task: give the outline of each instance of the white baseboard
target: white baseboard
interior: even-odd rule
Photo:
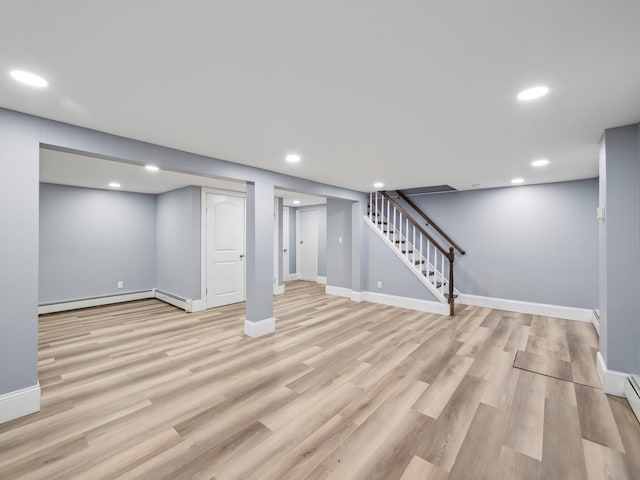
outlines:
[[[597,352],[597,370],[604,392],[608,394],[623,397],[625,396],[624,391],[625,383],[629,375],[619,371],[608,370],[605,362],[600,352]]]
[[[38,382],[36,385],[0,395],[0,424],[40,411],[40,403],[41,389]]]
[[[105,305],[143,299],[154,298],[154,290],[147,290],[138,292],[99,297],[42,305],[38,306],[38,314],[44,314],[72,310]]]
[[[352,289],[350,296],[350,299],[355,302],[361,302],[362,300],[362,292],[353,291]]]
[[[442,315],[449,315],[450,308],[449,304],[426,300],[378,293],[376,292],[361,292],[361,297],[363,301],[365,301],[413,310]]]
[[[198,312],[206,310],[206,304],[205,300],[201,299],[197,300],[192,300],[191,303],[191,312]]]
[[[326,285],[325,290],[326,294],[349,298],[355,302],[367,301],[369,302],[409,309],[419,311],[444,315],[449,315],[449,305],[432,301],[398,296],[366,291],[362,292],[355,292],[348,288]]]
[[[352,292],[351,289],[347,288],[328,285],[326,285],[325,289],[325,293],[329,295],[331,295],[349,298],[350,300]]]
[[[276,295],[280,295],[284,294],[286,289],[284,284],[280,285],[276,285],[274,289],[275,292],[273,293]]]
[[[593,311],[589,309],[561,306],[521,301],[474,295],[461,294],[459,298],[459,303],[467,305],[484,307],[521,313],[538,315],[587,322],[592,322],[593,315]]]
[[[291,274],[287,274],[285,278],[285,281],[291,281],[300,280],[300,274],[294,273],[289,273]]]
[[[244,332],[246,336],[253,337],[258,337],[269,334],[275,332],[275,319],[273,317],[255,322],[245,320],[244,327]]]
[[[327,283],[327,277],[325,276],[318,276],[316,282],[317,280],[317,283],[326,285]]]

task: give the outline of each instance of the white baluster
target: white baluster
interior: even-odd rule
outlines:
[[[413,251],[412,256],[414,265],[415,267],[415,253],[416,249],[415,236],[415,226],[412,225],[412,237],[413,235],[412,248]]]
[[[422,247],[423,239],[422,232],[420,232],[419,239],[420,244],[419,245],[419,254],[418,258],[421,262],[423,257],[422,254]],[[422,264],[419,264],[419,268],[422,273]]]
[[[429,275],[430,265],[430,257],[431,245],[429,240],[427,238],[427,245],[426,243],[427,253],[427,258],[426,265],[427,273],[427,277],[431,282],[431,279]]]
[[[441,293],[444,294],[444,281],[445,277],[444,276],[445,265],[444,258],[445,260],[444,254],[441,253]]]
[[[368,214],[370,221],[372,221],[373,209],[373,194],[374,193],[370,192],[369,205],[369,210]]]
[[[396,221],[396,208],[394,205],[393,210],[393,240],[394,246],[395,246],[399,245],[396,243],[397,238]]]
[[[405,248],[406,256],[407,260],[409,259],[409,255],[408,251],[409,251],[408,247],[409,241],[409,220],[407,217],[406,222],[406,232],[405,239],[406,237]]]

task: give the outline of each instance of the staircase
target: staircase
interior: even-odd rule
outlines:
[[[400,192],[397,192],[407,205],[426,221],[426,225],[432,227],[441,238],[440,242],[436,239],[411,217],[403,207],[386,192],[375,192],[370,194],[368,212],[364,219],[366,224],[388,245],[405,264],[441,303],[448,303],[450,307],[450,315],[454,315],[455,299],[460,295],[454,284],[454,272],[455,250],[464,255],[464,251],[406,196]],[[441,243],[449,245],[448,251]]]

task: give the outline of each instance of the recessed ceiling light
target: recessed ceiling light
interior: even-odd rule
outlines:
[[[48,81],[41,77],[32,73],[24,71],[18,70],[12,70],[10,73],[11,77],[18,81],[22,83],[30,86],[42,88],[48,86]]]
[[[297,205],[301,203],[300,200],[294,200],[291,202],[295,205]]]
[[[285,158],[287,162],[292,163],[298,163],[301,159],[301,157],[299,155],[295,154],[290,154],[285,157]]]
[[[121,186],[121,184],[117,182],[110,182],[109,185],[109,187],[114,188],[120,188]]]
[[[380,182],[376,182],[372,185],[376,188],[380,188],[384,187],[384,183]]]
[[[520,184],[524,182],[524,179],[519,177],[511,180],[511,183],[514,184]]]
[[[535,167],[541,167],[545,166],[549,164],[549,160],[545,159],[539,159],[532,162],[531,163],[532,166]]]
[[[159,167],[158,167],[154,165],[147,165],[146,164],[145,169],[152,172],[156,172],[159,171]]]
[[[539,86],[530,88],[523,91],[518,94],[517,98],[522,101],[527,101],[536,99],[541,97],[547,94],[549,90],[547,86]]]

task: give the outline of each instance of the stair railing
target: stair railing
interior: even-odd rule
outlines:
[[[442,237],[462,255],[465,255],[466,252],[447,234],[434,222],[408,197],[403,193],[398,190],[396,192],[401,199],[403,200],[426,221],[427,225],[433,227]]]
[[[448,251],[421,226],[394,200],[385,192],[370,192],[368,219],[383,232],[388,240],[403,253],[405,257],[413,266],[421,271],[440,294],[446,298],[450,307],[450,315],[454,315],[454,301],[456,297],[454,286],[454,265],[455,257],[454,248],[450,247]],[[426,261],[426,271],[421,270]]]

